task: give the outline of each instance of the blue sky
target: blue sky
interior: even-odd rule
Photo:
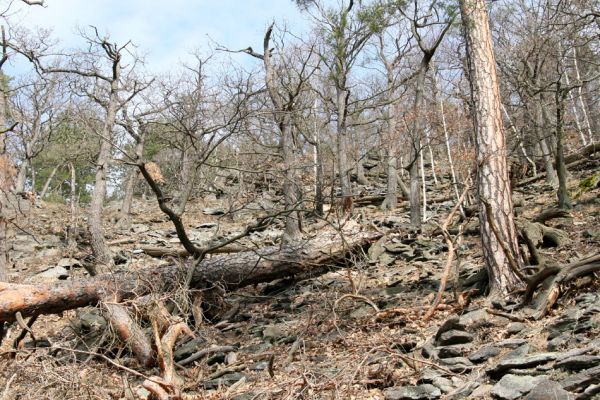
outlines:
[[[309,22],[291,0],[99,0],[45,0],[46,7],[27,7],[18,2],[13,3],[11,23],[33,29],[37,26],[52,30],[54,39],[59,39],[62,47],[71,48],[80,46],[83,42],[77,33],[77,27],[96,26],[102,34],[109,33],[112,42],[121,43],[131,40],[138,48],[139,53],[145,55],[147,67],[154,72],[167,72],[195,50],[207,50],[208,36],[213,40],[232,49],[244,48],[250,45],[257,49],[261,48],[265,29],[272,20],[286,24],[295,34],[308,30]]]

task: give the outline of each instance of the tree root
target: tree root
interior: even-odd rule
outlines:
[[[533,315],[534,319],[539,320],[549,313],[552,308],[556,303],[559,297],[567,292],[566,285],[576,279],[580,277],[600,271],[600,253],[599,253],[563,266],[549,265],[530,278],[528,279],[528,283],[521,306],[528,304],[532,301],[534,293],[538,286],[552,276],[553,278],[548,290],[540,294],[540,301]]]

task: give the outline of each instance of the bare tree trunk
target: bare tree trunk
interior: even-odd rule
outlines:
[[[409,172],[410,182],[410,196],[409,200],[410,206],[410,219],[411,223],[417,230],[421,229],[422,220],[421,207],[421,179],[419,165],[420,155],[421,151],[422,123],[421,119],[423,103],[423,92],[425,81],[427,71],[429,67],[429,61],[424,58],[421,63],[417,78],[414,102],[413,107],[413,116],[414,120],[411,135],[411,144]]]
[[[196,174],[195,157],[189,152],[194,152],[190,142],[187,141],[191,140],[187,138],[184,144],[181,163],[180,176],[181,181],[177,198],[175,203],[177,204],[175,211],[180,216],[185,212],[185,208],[193,190]]]
[[[316,215],[320,216],[324,216],[324,205],[323,182],[324,174],[323,167],[322,152],[320,144],[320,140],[318,132],[315,126],[314,159],[314,170],[315,177],[314,186],[315,193],[314,208]]]
[[[17,177],[15,184],[15,190],[17,193],[22,192],[24,191],[27,174],[28,164],[29,164],[27,159],[23,160],[19,166],[18,170]]]
[[[107,174],[110,163],[113,132],[118,104],[117,92],[118,86],[118,72],[117,77],[111,83],[111,90],[101,135],[101,144],[96,166],[95,183],[89,208],[88,221],[88,229],[90,233],[92,250],[95,257],[96,265],[109,268],[113,265],[112,253],[105,240],[102,218],[102,212],[106,194]],[[95,267],[89,273],[93,275],[98,272]]]
[[[556,108],[556,129],[555,133],[556,139],[556,165],[558,176],[558,180],[559,184],[558,189],[558,206],[562,209],[568,209],[572,208],[571,200],[570,200],[567,188],[567,172],[564,158],[563,139],[563,128],[564,108],[564,104],[567,93],[566,91],[561,89],[561,83],[557,81],[557,89],[555,94]]]
[[[45,182],[41,192],[40,193],[40,199],[42,199],[43,200],[45,196],[56,173],[61,166],[62,165],[58,165],[53,168],[53,169]]]
[[[547,143],[545,135],[541,129],[543,123],[543,119],[541,107],[543,107],[539,101],[534,104],[535,111],[534,112],[534,132],[540,146],[544,163],[544,167],[546,172],[546,182],[555,188],[558,186],[558,178],[553,164],[551,151]]]
[[[437,96],[438,92],[437,69],[433,75],[434,85],[433,89],[434,97],[439,103],[441,120],[443,129],[448,161],[450,167],[452,183],[457,201],[459,200],[460,196],[458,188],[458,183],[455,168],[451,151],[450,146],[450,141],[446,121],[444,107],[442,98]],[[460,213],[464,216],[464,210],[461,202],[459,206]]]
[[[343,89],[337,88],[336,92],[337,98],[337,146],[338,166],[342,196],[342,201],[345,211],[352,212],[352,192],[350,183],[348,163],[347,158],[348,144],[346,120],[346,104],[348,91]]]
[[[139,178],[139,170],[137,167],[133,167],[129,174],[126,189],[121,208],[119,226],[128,229],[131,223],[131,211],[135,186],[135,185]],[[142,128],[138,134],[135,149],[135,156],[137,160],[142,160],[145,142],[145,130]]]
[[[589,117],[586,106],[584,102],[582,91],[582,85],[577,86],[578,97],[581,109],[586,130],[587,130],[589,143],[594,143],[593,132],[591,126]],[[578,65],[577,58],[577,52],[576,47],[573,47],[573,57],[574,67],[576,74],[577,81],[581,82],[581,78]]]
[[[76,192],[76,171],[73,163],[69,163],[70,173],[71,171],[70,186],[70,222],[69,226],[67,230],[68,236],[68,247],[72,249],[76,248],[75,233],[77,226],[77,217],[76,212],[78,200]]]
[[[477,148],[478,188],[480,199],[480,223],[484,257],[486,261],[492,295],[506,295],[517,287],[522,282],[511,264],[511,260],[517,263],[521,262],[518,253],[517,234],[514,221],[512,199],[506,157],[506,146],[502,118],[500,96],[486,4],[484,0],[461,0],[460,5],[464,32],[467,44],[471,90],[475,109],[473,114]],[[490,224],[492,220],[495,224],[500,237],[494,233]],[[490,218],[487,217],[485,201],[489,203]]]
[[[296,185],[297,180],[295,155],[294,148],[294,141],[291,122],[288,117],[284,117],[281,123],[280,129],[282,136],[282,156],[285,167],[285,180],[283,184],[284,200],[286,210],[290,211],[286,216],[285,221],[285,228],[282,239],[284,243],[292,243],[298,240],[301,236],[298,211],[292,211],[299,206],[298,189]]]
[[[381,206],[382,209],[387,209],[392,210],[397,207],[397,192],[398,182],[397,159],[394,151],[392,147],[392,143],[388,144],[387,165],[387,188],[385,198]]]
[[[600,108],[598,105],[598,100],[594,99],[593,93],[589,86],[591,85],[591,82],[587,82],[584,86],[583,100],[584,102],[590,125],[592,132],[592,140],[594,140],[594,136],[597,136],[600,132]]]

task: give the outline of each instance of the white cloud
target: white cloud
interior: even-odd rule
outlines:
[[[14,2],[13,8],[19,11],[10,18],[13,24],[24,26],[32,29],[36,26],[53,29],[53,36],[61,41],[62,46],[71,48],[81,46],[84,41],[78,37],[76,26],[84,28],[90,25],[97,27],[100,33],[109,33],[112,41],[118,43],[124,43],[129,40],[138,46],[140,53],[147,55],[147,66],[152,70],[163,72],[173,68],[180,60],[188,57],[189,52],[195,49],[207,49],[207,35],[219,43],[234,48],[241,48],[250,45],[260,48],[265,28],[273,20],[279,21],[286,20],[288,25],[296,32],[306,30],[308,24],[291,0],[168,0],[97,0],[93,1],[77,0],[46,0],[47,7],[27,7]]]

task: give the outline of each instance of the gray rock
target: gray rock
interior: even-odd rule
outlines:
[[[482,327],[486,327],[499,326],[508,323],[509,320],[503,317],[490,314],[484,309],[479,309],[465,314],[460,317],[460,325],[469,330],[476,329]]]
[[[232,373],[226,374],[219,378],[206,381],[203,383],[203,387],[208,390],[212,390],[216,389],[220,386],[230,386],[242,379],[246,377],[243,373],[234,372],[236,373]]]
[[[473,363],[464,357],[456,357],[452,358],[439,359],[440,364],[448,369],[453,372],[458,373],[463,373],[471,371],[474,367]]]
[[[223,215],[225,214],[225,210],[221,208],[204,208],[202,211],[203,214],[208,215],[215,215],[213,216]]]
[[[281,328],[277,326],[271,325],[265,327],[262,332],[262,336],[266,339],[268,339],[272,341],[275,341],[284,337],[285,337],[285,334]]]
[[[557,362],[553,367],[573,371],[577,371],[594,367],[600,365],[600,356],[584,355],[578,355]]]
[[[516,338],[512,338],[510,339],[506,339],[496,343],[497,346],[511,349],[515,349],[523,345],[528,343],[526,339]]]
[[[481,363],[486,361],[490,358],[494,357],[500,353],[500,349],[493,345],[484,345],[478,350],[470,355],[468,358],[471,362],[476,363]]]
[[[490,376],[498,376],[503,374],[507,371],[513,369],[526,369],[531,367],[535,367],[556,359],[558,355],[557,353],[539,353],[522,357],[502,358],[496,365],[489,369],[487,371]]]
[[[185,343],[175,350],[173,354],[174,360],[178,361],[182,360],[190,356],[205,347],[206,340],[201,337],[196,338],[191,340]]]
[[[63,258],[57,262],[57,267],[62,267],[66,269],[77,268],[81,268],[82,266],[81,262],[79,260],[72,258]]]
[[[472,398],[488,398],[490,394],[491,390],[493,386],[489,384],[485,384],[478,387],[471,393],[469,397]]]
[[[31,281],[36,282],[52,281],[61,280],[66,280],[69,276],[69,271],[65,268],[60,266],[56,266],[48,269],[42,272],[37,274],[31,278]]]
[[[383,391],[385,400],[420,400],[435,399],[440,398],[442,394],[440,389],[430,384],[423,384],[425,385],[396,387],[386,389]]]
[[[585,389],[591,384],[597,384],[597,382],[600,382],[600,365],[595,367],[581,371],[575,374],[571,375],[564,379],[559,382],[563,389],[570,391],[580,391]]]
[[[454,315],[449,318],[443,322],[441,326],[438,329],[435,336],[435,341],[437,342],[442,334],[448,331],[456,329],[461,329],[462,327],[459,322],[460,320],[458,316]]]
[[[146,232],[150,230],[149,226],[144,224],[132,224],[130,230],[131,232],[136,233],[142,233]]]
[[[438,377],[433,378],[432,383],[433,385],[441,390],[441,392],[446,394],[449,393],[455,389],[453,382],[449,379],[440,376]]]
[[[217,223],[211,222],[206,222],[208,223],[203,223],[197,226],[196,225],[196,229],[209,229],[213,228],[217,226]]]
[[[522,331],[522,330],[526,328],[526,325],[520,322],[512,322],[514,323],[510,323],[507,328],[507,332],[509,335],[518,333]]]
[[[473,341],[473,336],[466,332],[453,329],[441,334],[438,341],[439,344],[444,346],[451,345],[468,343]]]
[[[556,400],[574,400],[575,396],[571,393],[565,390],[556,382],[549,380],[545,379],[538,383],[527,395],[523,400],[549,400],[547,399]]]
[[[517,399],[526,394],[538,385],[546,377],[539,376],[535,377],[529,376],[520,376],[508,374],[503,376],[501,380],[496,383],[491,390],[491,394],[496,398],[507,400]]]
[[[452,345],[438,348],[438,354],[440,358],[444,358],[461,357],[468,353],[472,350],[472,346],[469,344],[461,344],[457,345]]]

